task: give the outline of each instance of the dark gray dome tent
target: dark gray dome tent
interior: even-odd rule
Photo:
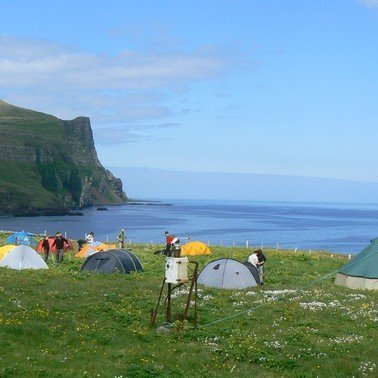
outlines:
[[[231,258],[221,258],[208,263],[201,272],[198,278],[198,283],[208,287],[228,289],[244,289],[250,287],[256,286],[260,284],[259,276],[256,267],[249,263],[243,263]]]
[[[89,271],[97,273],[113,273],[118,272],[128,274],[134,272],[143,271],[143,268],[137,256],[132,252],[128,250],[122,249],[114,249],[103,252],[98,252],[93,254],[87,258],[81,268],[81,271]]]

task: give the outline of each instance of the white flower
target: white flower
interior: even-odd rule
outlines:
[[[333,342],[337,344],[346,343],[353,343],[360,342],[363,340],[363,336],[359,336],[353,334],[346,337],[337,337],[329,341]]]
[[[307,309],[313,311],[322,310],[325,308],[327,308],[327,304],[323,302],[317,302],[313,301],[315,302],[305,302],[299,303],[299,306],[304,309]]]

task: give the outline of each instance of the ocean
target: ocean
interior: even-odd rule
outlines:
[[[284,202],[216,201],[200,200],[161,200],[147,205],[130,205],[106,206],[109,211],[98,211],[95,207],[83,210],[83,216],[2,217],[0,217],[0,229],[54,234],[59,231],[74,239],[84,238],[85,234],[91,231],[95,232],[95,239],[101,241],[111,241],[115,239],[120,229],[125,228],[129,242],[163,244],[165,230],[178,236],[185,242],[187,237],[191,240],[200,240],[211,245],[260,247],[269,246],[275,248],[314,250],[324,250],[336,252],[356,254],[369,243],[369,240],[378,236],[378,204],[302,203]]]

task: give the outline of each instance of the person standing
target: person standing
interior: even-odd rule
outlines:
[[[257,257],[258,259],[257,266],[256,266],[258,271],[260,280],[260,284],[263,285],[264,283],[264,266],[266,259],[266,258],[261,249],[258,249],[257,252]]]
[[[125,231],[126,230],[122,229],[121,230],[117,238],[117,239],[119,243],[119,248],[124,248],[125,246],[125,241],[126,237],[125,235]]]
[[[167,231],[165,231],[166,243],[166,247],[164,253],[165,255],[169,256],[171,251],[172,243],[175,238],[175,236],[171,234]]]
[[[258,255],[257,257],[258,250],[255,250],[248,258],[248,262],[255,266],[257,269],[258,263]]]
[[[94,232],[89,232],[89,233],[86,237],[86,243],[90,243],[89,244],[94,242]]]
[[[56,235],[54,242],[52,244],[51,248],[55,246],[56,246],[56,262],[59,263],[63,262],[64,246],[66,243],[68,246],[68,240],[62,236],[63,235],[59,232],[57,232]]]
[[[50,248],[49,239],[49,237],[50,236],[46,235],[43,240],[42,243],[42,248],[44,252],[44,259],[46,263],[48,260]]]

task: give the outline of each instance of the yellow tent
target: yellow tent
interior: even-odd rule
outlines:
[[[90,244],[85,244],[81,250],[77,253],[76,252],[75,257],[83,257],[81,258],[87,257],[93,253],[95,251],[106,251],[110,249],[115,249],[116,245],[114,244],[98,243],[88,243]]]
[[[17,245],[6,245],[0,248],[0,260],[13,249],[17,247]]]
[[[182,256],[189,255],[208,255],[212,254],[210,249],[206,244],[199,241],[194,241],[196,242],[191,242],[183,245],[182,247],[181,245],[181,254]]]

